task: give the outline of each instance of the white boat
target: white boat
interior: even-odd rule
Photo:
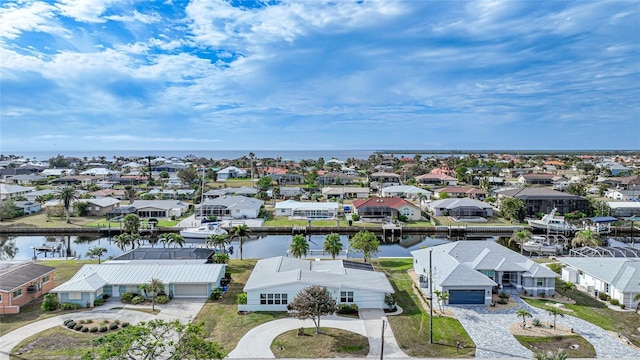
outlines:
[[[532,239],[526,242],[522,245],[522,249],[530,253],[536,253],[540,255],[553,255],[558,254],[562,252],[562,245],[556,244],[552,244],[546,237],[542,236],[533,236]]]
[[[542,219],[528,219],[527,221],[529,225],[534,229],[539,229],[551,232],[570,232],[578,230],[574,225],[569,224],[563,217],[555,216],[557,209],[555,208],[548,214],[544,215]]]
[[[212,235],[220,235],[227,234],[227,231],[221,228],[219,223],[206,223],[199,227],[195,228],[188,228],[180,231],[180,235],[184,238],[201,239],[205,239]]]

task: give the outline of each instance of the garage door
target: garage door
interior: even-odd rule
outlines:
[[[484,290],[449,290],[449,304],[484,304],[485,300],[484,297]]]
[[[207,289],[207,284],[174,284],[174,297],[208,297],[209,295]]]

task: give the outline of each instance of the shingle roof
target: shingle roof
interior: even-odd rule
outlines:
[[[53,267],[32,263],[20,264],[2,269],[0,273],[0,290],[5,291],[11,291],[22,286],[51,272],[55,271],[55,267]]]

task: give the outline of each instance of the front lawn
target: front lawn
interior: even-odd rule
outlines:
[[[33,335],[19,343],[13,350],[11,359],[39,360],[44,359],[48,360],[53,359],[80,359],[87,350],[92,347],[92,341],[105,334],[102,333],[84,333],[68,329],[62,326],[58,326]]]
[[[513,335],[525,348],[531,349],[531,350],[536,353],[561,350],[570,358],[595,358],[596,354],[595,350],[591,344],[587,340],[582,337],[577,335],[569,336],[562,336],[540,337]]]
[[[562,281],[556,280],[556,292],[566,296],[576,301],[576,304],[565,304],[564,307],[573,311],[566,314],[580,318],[604,329],[615,332],[619,332],[626,337],[637,346],[640,346],[640,339],[637,335],[637,329],[640,328],[640,315],[632,311],[617,311],[609,309],[605,304],[585,293],[577,290],[565,292],[561,291]],[[528,303],[533,306],[544,309],[552,307],[555,302],[551,299],[532,299],[522,298]]]
[[[315,334],[315,328],[304,328],[304,335],[298,335],[298,330],[292,330],[279,335],[274,340],[271,346],[271,350],[277,358],[340,358],[365,357],[369,352],[369,343],[367,337],[344,330],[332,328],[321,328],[321,334]]]
[[[433,317],[433,324],[434,329],[433,336],[434,343],[430,343],[429,318],[429,312],[423,308],[420,301],[413,291],[413,282],[407,272],[412,266],[412,259],[381,259],[377,261],[378,267],[385,271],[396,292],[395,296],[397,303],[403,310],[402,315],[388,316],[389,322],[400,348],[408,355],[414,357],[473,357],[475,353],[475,345],[458,320],[446,317]],[[464,347],[460,349],[455,349],[458,342]]]

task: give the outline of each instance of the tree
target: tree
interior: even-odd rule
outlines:
[[[427,194],[423,193],[419,193],[417,196],[421,209],[424,211],[423,203],[427,201],[429,197]]]
[[[523,321],[523,328],[525,328],[526,324],[526,318],[528,317],[532,318],[532,314],[528,312],[528,311],[524,309],[521,309],[516,311],[516,315],[519,317],[522,317]]]
[[[97,257],[100,265],[101,259],[101,258],[107,251],[107,249],[103,247],[95,246],[93,247],[88,249],[86,256],[92,259]]]
[[[9,260],[14,258],[18,251],[18,249],[16,246],[14,238],[6,236],[0,236],[0,260]]]
[[[331,233],[326,236],[324,242],[323,247],[324,251],[325,251],[332,255],[332,259],[335,260],[336,256],[342,251],[343,244],[341,243],[339,234]]]
[[[301,258],[302,256],[306,256],[309,250],[309,244],[306,238],[302,235],[295,235],[292,239],[290,246],[290,252],[294,258]]]
[[[66,214],[67,223],[71,223],[70,218],[70,209],[71,205],[75,200],[79,199],[79,194],[76,189],[70,186],[65,186],[56,191],[55,195],[57,199],[61,200],[63,204]]]
[[[434,292],[433,292],[436,296],[437,300],[441,313],[444,313],[444,305],[445,305],[449,298],[449,293],[447,292],[443,292],[439,290],[434,290]]]
[[[137,214],[129,214],[124,217],[123,221],[124,229],[125,232],[131,234],[135,234],[139,233],[140,224],[141,220]]]
[[[524,220],[525,212],[525,207],[523,201],[517,198],[508,197],[501,200],[500,211],[503,217],[507,219],[520,221],[520,222]]]
[[[185,242],[184,237],[176,233],[166,233],[161,236],[160,241],[163,243],[163,247],[167,246],[171,246],[175,247],[180,246],[181,248],[184,247]]]
[[[181,324],[178,320],[167,322],[161,319],[157,319],[125,327],[116,332],[112,332],[93,341],[94,347],[86,352],[83,356],[84,360],[138,359],[222,359],[223,357],[218,344],[205,340],[206,335],[203,330],[203,323],[193,323]]]
[[[41,306],[41,310],[44,311],[52,311],[57,310],[58,306],[58,300],[56,295],[52,293],[47,293],[49,294],[44,295],[43,301]]]
[[[126,247],[130,245],[131,245],[132,249],[134,249],[136,244],[140,245],[139,244],[140,239],[140,235],[136,233],[135,234],[123,233],[119,235],[118,235],[115,240],[117,246],[123,251],[125,251]]]
[[[336,300],[331,296],[326,287],[312,285],[299,292],[293,300],[287,305],[287,309],[293,312],[293,316],[301,320],[312,319],[316,328],[315,333],[320,334],[320,322],[321,316],[330,315],[336,312],[337,309]]]
[[[598,246],[601,244],[600,237],[598,233],[589,229],[585,229],[577,232],[571,242],[572,246],[576,247],[579,246]]]
[[[256,186],[259,191],[267,191],[273,187],[273,179],[269,176],[265,176],[261,178],[256,182]]]
[[[192,184],[199,178],[198,171],[193,167],[191,166],[187,168],[179,171],[178,170],[177,176],[182,182],[183,183],[190,186]]]
[[[557,316],[564,317],[564,313],[559,310],[558,308],[554,307],[550,307],[546,309],[546,312],[551,316],[553,316],[553,328],[556,329],[556,320]]]
[[[207,237],[206,241],[207,245],[210,245],[218,249],[222,252],[226,251],[225,250],[226,245],[230,243],[231,239],[228,234],[212,234]]]
[[[250,230],[246,224],[240,224],[242,225],[235,226],[230,229],[231,237],[234,238],[238,238],[239,240],[239,250],[240,260],[242,260],[242,256],[243,246],[242,248],[243,240],[244,238],[249,236]]]
[[[509,244],[517,243],[518,244],[520,248],[521,254],[523,253],[523,246],[525,242],[531,239],[532,235],[530,231],[525,229],[526,230],[515,231],[512,235],[509,240]]]
[[[568,282],[563,282],[561,285],[561,289],[565,294],[569,292],[570,291],[574,292],[576,288],[575,284],[572,283],[572,282],[566,281]]]
[[[380,244],[375,234],[366,230],[361,230],[353,236],[350,240],[350,248],[354,249],[357,252],[363,253],[364,259],[365,262],[369,262],[370,258],[378,252]]]
[[[0,221],[3,219],[11,219],[17,217],[19,214],[16,207],[15,203],[13,199],[7,199],[1,202],[0,203]]]
[[[637,313],[640,309],[640,294],[636,294],[633,299],[635,301],[639,301],[636,307],[636,311]],[[640,286],[640,283],[639,284]]]
[[[125,187],[125,191],[127,199],[128,199],[130,204],[135,200],[136,193],[136,189],[134,188],[130,185],[126,185]]]
[[[148,283],[144,284],[147,291],[151,293],[152,299],[152,311],[156,310],[155,309],[155,296],[159,293],[164,291],[164,285],[161,280],[160,280],[156,278],[152,278]]]

